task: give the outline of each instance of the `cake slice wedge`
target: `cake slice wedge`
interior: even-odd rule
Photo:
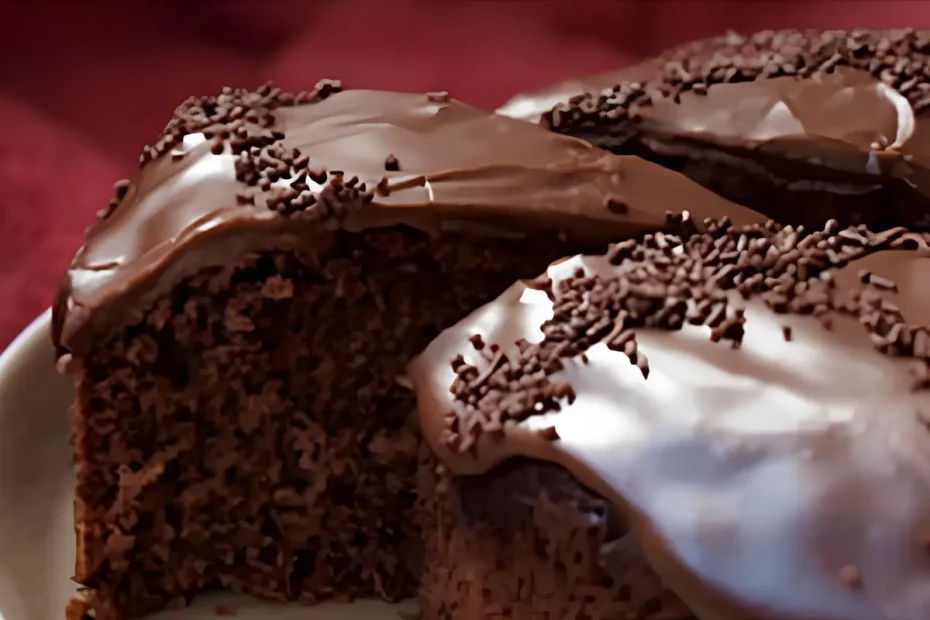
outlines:
[[[565,83],[546,91],[517,97],[500,112],[530,119],[540,106],[546,106],[540,122],[558,132],[579,137],[617,153],[639,155],[683,173],[724,196],[784,223],[817,227],[833,217],[843,226],[864,224],[875,230],[901,225],[920,230],[930,230],[930,155],[926,114],[930,108],[930,81],[924,70],[930,53],[930,31],[901,28],[889,30],[771,30],[748,34],[731,33],[678,46],[640,64],[606,74]]]
[[[432,504],[439,527],[430,528],[420,599],[430,618],[694,618],[721,620],[909,620],[930,615],[930,559],[927,516],[930,506],[930,294],[930,235],[897,228],[878,233],[829,221],[823,230],[805,231],[775,224],[736,226],[722,221],[699,232],[659,233],[615,244],[604,254],[575,256],[553,265],[538,279],[521,282],[437,337],[410,366],[424,437],[440,461],[448,488]]]
[[[61,288],[54,314],[54,338],[61,369],[72,374],[77,390],[71,414],[76,476],[75,523],[77,542],[76,581],[88,589],[86,604],[99,620],[135,617],[210,589],[224,588],[271,599],[315,600],[377,596],[391,601],[414,595],[423,569],[424,547],[419,512],[422,455],[413,394],[403,381],[406,365],[432,338],[521,278],[532,277],[558,256],[605,247],[610,240],[666,229],[669,210],[689,209],[695,218],[727,216],[744,225],[762,218],[672,172],[636,158],[618,157],[575,139],[471,108],[442,93],[414,94],[350,90],[328,80],[307,93],[289,94],[267,85],[255,91],[225,89],[219,96],[190,99],[178,109],[159,141],[144,150],[137,174],[115,185],[115,198],[88,232]]]

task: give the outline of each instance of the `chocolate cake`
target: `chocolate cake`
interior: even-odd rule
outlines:
[[[876,230],[902,224],[917,229],[930,229],[930,135],[926,118],[930,103],[930,32],[909,30],[857,31],[765,31],[747,37],[733,33],[673,49],[660,56],[625,70],[566,83],[539,93],[518,97],[502,109],[503,113],[531,119],[542,106],[555,106],[542,114],[541,122],[556,131],[581,138],[618,153],[639,155],[680,171],[722,195],[783,222],[818,226],[831,217],[845,225],[866,224]]]
[[[614,244],[604,255],[579,255],[553,265],[539,278],[519,283],[435,339],[410,365],[424,434],[451,483],[435,495],[433,511],[442,527],[431,529],[420,599],[435,618],[695,618],[721,620],[913,620],[930,617],[930,324],[930,234],[895,228],[875,233],[862,226],[843,228],[834,220],[814,232],[771,223],[739,226],[721,220],[696,233],[692,226]]]
[[[97,620],[135,617],[206,590],[223,588],[271,599],[317,600],[377,596],[389,601],[413,596],[425,574],[439,593],[441,566],[424,566],[450,549],[425,534],[455,508],[435,492],[449,483],[419,439],[413,395],[403,377],[407,363],[439,333],[496,296],[518,278],[533,277],[558,257],[581,251],[603,251],[609,241],[667,229],[670,210],[689,210],[695,219],[728,217],[742,226],[764,219],[669,170],[633,157],[621,157],[523,122],[474,110],[441,94],[346,91],[327,80],[308,93],[288,94],[267,85],[255,91],[233,90],[184,102],[155,144],[143,151],[139,173],[115,185],[115,194],[71,264],[54,310],[53,332],[61,370],[72,373],[77,390],[71,414],[76,473],[76,581],[88,590],[71,614],[90,609]],[[611,512],[597,495],[572,483],[561,497],[551,496],[555,512],[574,519],[578,502],[591,507],[591,536],[607,536]],[[510,477],[495,481],[452,481],[464,498],[506,488]],[[566,478],[563,472],[540,468],[526,494]],[[462,557],[497,565],[493,547],[483,550],[471,545]],[[536,550],[516,542],[522,556],[503,555],[500,562],[529,562]],[[632,549],[623,549],[633,568],[651,574]],[[558,519],[539,508],[523,509],[535,519]],[[657,606],[642,587],[631,600]],[[530,591],[548,597],[552,589],[539,581]],[[428,606],[432,617],[463,617]],[[664,588],[653,574],[649,592]]]

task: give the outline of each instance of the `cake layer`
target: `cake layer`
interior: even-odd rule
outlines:
[[[265,598],[310,602],[332,598],[374,597],[396,600],[413,596],[422,568],[422,538],[415,514],[419,436],[411,413],[416,410],[412,393],[396,381],[407,361],[443,329],[507,285],[522,264],[529,266],[552,257],[549,249],[523,245],[517,250],[500,243],[448,234],[442,243],[417,230],[337,232],[330,249],[308,264],[294,253],[275,252],[243,257],[238,264],[204,270],[161,296],[139,322],[94,344],[77,375],[78,396],[72,414],[77,476],[75,519],[78,534],[76,580],[90,589],[97,620],[134,617],[206,589],[227,588]]]
[[[694,614],[666,586],[645,560],[638,542],[623,516],[611,503],[584,486],[572,473],[554,464],[516,458],[481,476],[455,476],[443,469],[434,476],[435,460],[431,455],[421,467],[421,513],[425,543],[425,559],[418,600],[425,619],[450,620],[495,620],[503,618],[593,620],[694,620]]]
[[[327,232],[338,228],[352,231],[402,224],[434,234],[461,231],[518,241],[534,235],[550,236],[554,243],[600,243],[662,227],[666,211],[689,208],[696,217],[729,215],[740,222],[756,216],[680,177],[639,159],[615,157],[576,139],[558,136],[529,125],[470,108],[441,93],[431,95],[365,91],[339,92],[338,83],[324,82],[311,92],[292,96],[267,86],[256,92],[227,89],[220,97],[193,98],[180,107],[157,144],[144,150],[141,171],[116,185],[116,198],[89,232],[69,271],[57,304],[54,323],[59,352],[81,355],[94,337],[203,267],[227,264],[247,252],[299,247],[306,253],[325,252]]]
[[[440,460],[457,475],[485,475],[516,455],[559,464],[617,507],[655,571],[702,620],[909,620],[930,616],[930,554],[927,549],[927,515],[930,511],[930,435],[926,429],[930,404],[930,296],[924,286],[930,274],[930,236],[896,229],[877,234],[860,227],[843,229],[831,221],[824,231],[805,232],[773,224],[741,227],[724,222],[702,234],[656,235],[615,245],[605,256],[577,256],[552,266],[543,278],[514,285],[498,299],[440,335],[410,366],[424,435]]]
[[[925,229],[930,227],[930,150],[925,112],[930,106],[930,79],[925,71],[930,45],[930,33],[910,30],[860,32],[766,31],[747,37],[731,34],[682,46],[633,68],[560,85],[535,95],[520,96],[500,112],[530,118],[539,107],[561,100],[541,115],[543,124],[565,134],[580,137],[615,152],[641,155],[680,171],[725,196],[782,222],[820,227],[829,217],[845,224],[867,224],[876,229],[899,225]]]

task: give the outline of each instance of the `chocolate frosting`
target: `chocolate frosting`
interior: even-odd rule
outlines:
[[[930,434],[914,413],[930,404],[930,390],[914,391],[909,361],[879,353],[858,321],[838,316],[829,332],[811,316],[776,315],[757,299],[748,302],[741,349],[708,342],[706,327],[685,326],[681,332],[637,329],[638,348],[649,356],[649,379],[621,353],[598,343],[587,351],[588,364],[568,359],[554,378],[571,383],[577,398],[559,412],[532,417],[506,431],[502,439],[480,438],[473,453],[454,454],[441,439],[444,415],[457,407],[449,390],[455,376],[449,362],[459,354],[480,368],[488,363],[468,343],[474,334],[505,347],[522,338],[539,343],[542,323],[552,316],[552,303],[544,292],[520,282],[456,326],[442,333],[409,368],[427,441],[445,463],[459,473],[482,473],[510,456],[521,455],[559,463],[630,514],[649,562],[703,620],[909,620],[930,617],[930,555],[925,547],[930,526]],[[922,324],[930,313],[930,257],[912,252],[885,251],[859,260],[834,274],[840,292],[854,288],[862,270],[893,279],[901,293],[888,297],[912,323]],[[589,273],[605,273],[613,269],[604,257],[578,256],[549,268],[548,275],[557,282],[582,267]],[[842,568],[853,565],[861,573],[861,590],[842,580]],[[533,430],[554,426],[560,439],[552,442]],[[784,326],[792,328],[792,341],[786,341]]]
[[[705,96],[687,92],[679,94],[679,103],[667,97],[637,111],[641,120],[640,130],[652,135],[646,137],[658,152],[666,151],[661,142],[672,139],[684,139],[769,154],[848,172],[894,174],[919,185],[926,193],[930,193],[930,128],[926,119],[916,115],[908,101],[892,88],[863,71],[842,67],[833,72],[804,79],[783,77],[747,82],[716,84],[709,87]],[[568,91],[576,85],[598,93],[611,78],[621,83],[631,80],[622,72],[564,84],[538,95],[520,95],[497,112],[536,121],[545,110],[580,93]],[[630,70],[638,77],[644,70],[643,65]],[[887,149],[872,149],[873,144],[889,145]]]
[[[338,93],[319,102],[275,108],[271,130],[278,132],[281,145],[309,157],[310,167],[359,176],[366,205],[323,224],[311,218],[286,215],[269,208],[268,194],[237,180],[237,159],[228,149],[217,154],[214,143],[202,132],[181,136],[173,151],[148,161],[130,181],[116,209],[88,231],[86,242],[72,262],[55,308],[55,340],[60,353],[81,354],[98,331],[116,323],[197,270],[227,263],[246,252],[287,246],[320,251],[334,227],[355,230],[401,223],[434,233],[461,231],[518,238],[534,231],[557,233],[563,238],[603,242],[664,225],[666,211],[686,205],[696,219],[728,215],[736,222],[759,221],[756,214],[716,196],[682,176],[636,158],[613,156],[574,138],[560,136],[522,122],[476,110],[446,97],[357,90]],[[310,191],[318,194],[327,188],[307,179]],[[608,199],[626,209],[608,209]],[[276,181],[275,187],[285,186],[290,179]],[[398,165],[385,164],[392,154]]]
[[[661,64],[658,60],[651,60],[613,71],[571,79],[533,91],[515,95],[496,111],[498,114],[534,123],[538,122],[543,114],[558,104],[564,104],[573,97],[586,93],[597,94],[610,89],[619,84],[644,81],[654,77]]]
[[[790,77],[711,86],[704,97],[691,92],[680,94],[680,105],[668,99],[659,101],[643,115],[644,141],[659,154],[676,148],[664,145],[677,140],[686,140],[697,144],[704,142],[735,150],[746,157],[766,161],[776,158],[793,161],[805,167],[794,171],[798,176],[821,177],[836,183],[868,183],[867,178],[881,176],[897,178],[925,194],[930,194],[930,126],[925,118],[917,117],[908,101],[895,90],[866,73],[848,68],[839,68],[834,72],[800,80]],[[783,173],[776,166],[772,174]]]
[[[718,159],[765,174],[787,189],[822,188],[837,194],[874,194],[882,184],[895,187],[904,202],[930,199],[930,124],[916,109],[925,110],[927,102],[917,93],[930,92],[920,69],[925,63],[920,38],[925,34],[906,31],[889,34],[865,32],[845,33],[794,33],[760,33],[760,46],[783,36],[785,62],[812,61],[804,53],[795,61],[796,44],[813,49],[840,42],[833,66],[811,73],[796,66],[789,76],[741,78],[694,88],[666,91],[667,67],[674,66],[676,71],[701,71],[702,66],[734,71],[741,68],[740,47],[757,41],[734,35],[694,43],[667,52],[658,58],[622,70],[563,83],[534,93],[518,95],[497,112],[535,122],[550,109],[561,110],[563,118],[578,107],[597,106],[598,95],[616,97],[616,88],[644,85],[651,103],[629,107],[632,118],[603,119],[589,126],[575,123],[556,129],[623,152],[641,152],[640,145],[654,157]],[[845,66],[848,47],[857,39],[876,41],[870,72],[859,66]],[[930,227],[930,209],[914,208],[909,227]],[[902,56],[891,56],[888,47],[895,48],[910,37],[915,41],[913,50]],[[776,58],[777,48],[761,55],[758,48],[749,46],[747,54]],[[893,68],[899,60],[907,66],[917,62],[916,74]],[[574,96],[591,93],[588,102],[570,103]],[[702,59],[689,64],[691,56]]]

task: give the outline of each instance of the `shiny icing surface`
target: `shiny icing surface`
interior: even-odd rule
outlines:
[[[658,101],[648,117],[670,128],[692,134],[708,134],[716,137],[762,142],[783,138],[807,136],[843,143],[865,150],[882,139],[893,149],[900,149],[912,139],[915,128],[914,113],[908,101],[894,89],[863,72],[841,68],[832,73],[819,75],[803,80],[790,77],[713,85],[703,97],[692,92],[682,93],[678,104],[666,99]]]
[[[847,160],[839,159],[836,166],[859,171],[879,172],[878,160],[898,159],[898,167],[912,169],[911,163],[930,164],[930,130],[925,119],[917,117],[908,101],[891,87],[862,71],[841,67],[832,72],[803,79],[783,77],[745,82],[713,84],[704,96],[691,92],[681,93],[678,103],[668,98],[657,98],[654,105],[637,109],[646,131],[775,152],[802,160],[818,157],[817,144],[822,152],[846,151],[857,165],[851,167]],[[560,84],[536,93],[519,95],[498,110],[499,114],[536,122],[543,113],[581,93],[598,93],[615,85],[643,79],[647,65],[638,65],[625,70]],[[872,147],[875,143],[890,146],[890,152],[876,153]],[[830,166],[835,161],[826,158],[818,164]],[[909,161],[900,160],[896,155],[910,155]]]
[[[338,93],[316,103],[275,108],[273,129],[284,134],[280,144],[309,157],[311,169],[345,172],[346,180],[355,175],[366,185],[371,201],[333,224],[351,230],[403,223],[433,233],[460,231],[518,238],[539,230],[571,238],[603,241],[663,226],[666,211],[685,204],[697,218],[729,216],[736,222],[757,221],[759,217],[675,173],[636,158],[614,156],[577,139],[561,136],[522,122],[476,110],[454,100],[411,94],[359,90]],[[227,262],[249,251],[271,247],[302,245],[317,249],[325,243],[324,227],[300,217],[289,217],[264,207],[267,195],[236,180],[236,157],[228,151],[215,154],[212,143],[201,133],[187,134],[173,152],[147,163],[129,182],[126,194],[114,212],[91,228],[69,270],[55,310],[56,344],[73,351],[85,348],[92,332],[88,325],[114,322],[142,298],[163,292],[198,269]],[[625,211],[607,209],[608,198],[624,203]],[[385,161],[393,154],[400,170],[388,171]],[[323,186],[307,179],[311,192],[323,191]],[[249,193],[255,204],[241,204],[242,193]],[[286,186],[290,179],[277,180],[275,187]]]
[[[780,221],[784,218],[776,203],[764,205],[742,174],[772,185],[771,192],[796,193],[813,204],[797,208],[804,211],[817,210],[818,193],[839,205],[844,198],[890,203],[881,226],[903,224],[924,230],[930,225],[930,129],[926,114],[930,86],[922,69],[926,64],[926,32],[909,30],[887,31],[768,31],[745,37],[734,33],[673,48],[658,57],[614,72],[581,78],[515,97],[497,112],[533,122],[541,120],[561,132],[586,139],[617,152],[630,152],[661,160],[725,194]],[[874,213],[861,220],[854,214],[847,219],[854,223],[884,216]]]
[[[535,123],[539,121],[542,114],[550,110],[557,104],[566,102],[573,96],[585,93],[597,94],[625,81],[634,81],[647,79],[655,69],[655,63],[642,63],[624,69],[568,80],[530,92],[515,95],[496,111],[498,114]]]
[[[628,509],[650,563],[703,620],[916,620],[930,615],[930,434],[915,412],[930,405],[930,391],[913,391],[912,361],[877,353],[864,329],[852,319],[838,315],[829,332],[813,317],[774,314],[759,301],[749,301],[741,349],[709,342],[707,328],[687,325],[679,332],[636,329],[639,348],[650,358],[648,379],[620,353],[598,344],[587,350],[588,364],[575,357],[552,379],[569,381],[578,397],[559,412],[533,417],[506,431],[502,439],[480,438],[475,454],[453,454],[441,440],[443,415],[457,407],[449,390],[455,376],[449,363],[458,353],[480,368],[485,362],[467,342],[475,333],[507,350],[519,338],[540,342],[540,325],[552,315],[552,304],[545,293],[518,282],[498,299],[439,336],[409,368],[426,437],[441,459],[459,473],[478,473],[515,454],[559,462],[593,488]],[[930,316],[930,258],[913,252],[885,251],[856,261],[834,275],[840,291],[857,286],[860,269],[893,279],[902,293],[888,295],[911,324],[926,325]],[[575,257],[548,269],[554,281],[570,276],[580,265],[590,274],[612,269],[603,257]],[[561,439],[548,441],[532,430],[554,425]],[[842,577],[852,566],[861,575],[861,588]],[[786,342],[784,327],[791,327],[792,338]]]
[[[644,139],[661,152],[663,140],[689,140],[697,144],[704,142],[735,150],[770,167],[774,175],[820,178],[840,184],[851,179],[845,175],[854,175],[859,183],[880,176],[900,179],[923,194],[930,194],[930,126],[925,118],[916,116],[909,102],[895,90],[863,72],[841,68],[832,73],[801,80],[791,77],[716,85],[708,89],[706,97],[684,92],[680,104],[661,99],[644,117],[644,131],[655,135]],[[782,170],[771,162],[771,156],[801,165],[792,171]],[[840,177],[829,177],[830,171],[841,173]]]

